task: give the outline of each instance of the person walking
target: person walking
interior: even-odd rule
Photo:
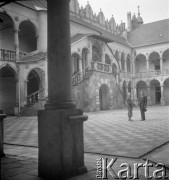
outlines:
[[[132,121],[131,116],[132,118],[132,111],[134,104],[132,101],[131,97],[131,93],[128,93],[127,103],[128,109],[128,117],[129,119],[127,120]]]
[[[144,91],[141,91],[139,100],[139,104],[141,115],[141,120],[144,121],[145,119],[145,113],[147,110],[147,98],[144,94]]]

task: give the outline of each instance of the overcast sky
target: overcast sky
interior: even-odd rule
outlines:
[[[87,1],[89,1],[90,4],[93,10],[96,14],[100,11],[100,7],[101,8],[104,14],[106,19],[111,19],[109,18],[113,15],[117,24],[120,24],[121,20],[124,22],[128,21],[127,20],[127,12],[129,12],[129,10],[132,14],[136,13],[137,16],[138,10],[138,6],[140,6],[140,10],[141,16],[143,19],[144,23],[147,23],[164,19],[169,18],[169,0],[83,0],[78,0],[79,4],[83,6],[84,8],[87,3]]]

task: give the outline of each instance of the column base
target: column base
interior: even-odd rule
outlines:
[[[46,108],[44,109],[50,110],[50,109],[54,110],[59,109],[71,109],[76,108],[76,105],[74,101],[72,100],[67,100],[65,101],[61,100],[63,101],[55,100],[48,100],[44,107]],[[60,103],[55,103],[57,102],[62,102]]]
[[[84,150],[83,127],[83,123],[88,117],[83,115],[82,110],[76,109],[62,109],[58,110],[42,110],[38,111],[38,128],[39,150],[39,167],[38,165],[39,176],[43,178],[52,180],[69,178],[81,174],[86,173],[87,169],[84,164]]]
[[[160,100],[161,104],[161,105],[165,105],[165,103],[164,99],[162,99]]]

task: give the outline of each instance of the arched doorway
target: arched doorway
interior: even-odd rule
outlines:
[[[121,55],[121,69],[123,73],[125,70],[125,57],[123,52]]]
[[[72,63],[72,70],[73,74],[75,74],[79,72],[80,70],[80,55],[77,53],[73,53],[71,57]]]
[[[128,86],[128,92],[131,93],[131,87],[132,89],[131,85],[131,81],[129,81]]]
[[[38,100],[44,96],[44,92],[45,82],[44,74],[43,70],[42,70],[38,68],[31,70],[28,75],[27,82],[27,104],[32,103],[36,103],[34,102],[40,101]]]
[[[11,67],[10,66],[6,66],[0,69],[0,109],[2,109],[5,114],[9,115],[13,115],[15,114],[16,98],[16,74],[15,70]]]
[[[167,78],[164,82],[164,99],[165,105],[169,105],[169,78]]]
[[[139,98],[142,90],[143,92],[144,90],[144,93],[147,97],[147,87],[146,82],[142,81],[138,81],[140,82],[137,82],[136,87],[137,94],[137,98]]]
[[[138,73],[143,73],[147,71],[146,60],[146,59],[145,55],[141,54],[139,54],[136,56],[135,63],[135,72]]]
[[[127,95],[126,89],[127,91],[127,85],[126,81],[123,81],[123,88],[122,86],[123,90],[123,101],[125,107]]]
[[[153,79],[150,83],[150,96],[151,104],[160,104],[161,100],[161,91],[160,82],[159,81],[154,79],[154,81]]]
[[[108,86],[106,84],[102,84],[99,90],[99,94],[100,104],[100,110],[109,110],[110,108],[110,95]]]

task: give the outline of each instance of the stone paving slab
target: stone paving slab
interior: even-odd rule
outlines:
[[[146,116],[147,121],[140,121],[140,112],[138,108],[133,109],[133,122],[127,121],[127,110],[125,109],[108,111],[104,111],[97,113],[86,113],[89,117],[88,121],[84,122],[84,140],[85,152],[96,153],[111,155],[115,155],[127,157],[132,157],[137,158],[142,156],[156,148],[164,144],[169,141],[169,106],[156,106],[152,107],[149,107]],[[37,133],[37,117],[21,117],[19,118],[11,117],[6,119],[4,124],[5,132],[5,142],[7,143],[34,146],[38,147]]]
[[[38,177],[37,161],[32,159],[33,158],[23,157],[13,156],[9,155],[11,156],[7,156],[4,158],[0,160],[2,160],[1,165],[2,163],[2,173],[1,180],[42,180],[42,178]],[[85,164],[88,170],[89,171],[85,174],[81,175],[70,178],[67,180],[92,180],[97,179],[96,176],[97,171],[96,160],[100,158],[107,158],[110,162],[111,158],[115,159],[117,157],[111,156],[95,155],[89,154],[85,154]],[[119,158],[117,158],[117,159],[113,165],[112,168],[117,175],[119,171],[126,168],[122,167],[124,168],[121,167],[122,163],[127,163],[131,168],[131,175],[134,176],[134,164],[138,164],[140,163],[144,164],[145,162],[144,160],[140,159]],[[143,167],[139,168],[138,173],[139,180],[145,180],[145,169],[146,168]],[[154,165],[153,167],[149,168],[149,175],[153,177],[153,173],[156,169]],[[107,173],[110,180],[115,179],[113,174],[111,177],[110,173]],[[167,171],[166,176],[169,176],[169,171]],[[20,166],[13,166],[16,164],[20,164]],[[8,168],[4,167],[7,166]],[[12,163],[12,168],[11,166]],[[29,164],[29,169],[28,167]]]

